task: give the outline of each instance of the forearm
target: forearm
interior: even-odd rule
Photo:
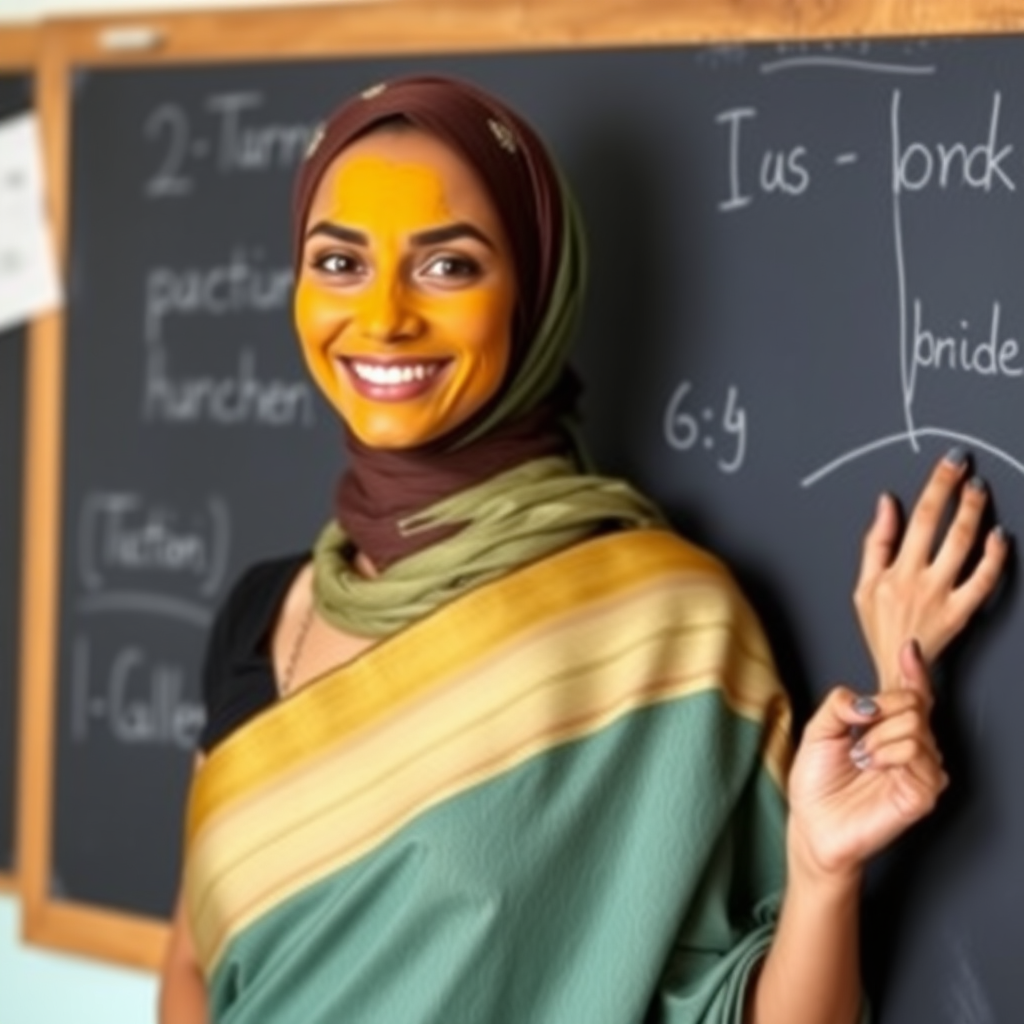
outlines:
[[[205,979],[194,950],[186,907],[184,899],[179,896],[170,931],[161,972],[158,1005],[158,1024],[208,1024],[208,1003]]]
[[[800,843],[790,835],[788,856],[789,878],[776,933],[747,1003],[747,1024],[856,1024],[862,999],[859,954],[859,877],[851,875],[840,878],[826,876],[808,867],[798,848]]]
[[[159,998],[159,1024],[208,1024],[208,1009],[205,985],[201,973],[195,968],[189,965],[179,964],[170,970],[166,970],[162,979]]]

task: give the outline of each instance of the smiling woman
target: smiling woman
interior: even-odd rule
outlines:
[[[307,363],[316,380],[361,442],[376,448],[407,448],[434,441],[466,421],[497,393],[508,367],[516,289],[512,256],[497,209],[472,169],[450,148],[422,130],[389,128],[375,131],[348,147],[322,178],[311,205],[295,304],[296,324]]]
[[[338,486],[335,513],[309,553],[256,566],[236,585],[213,630],[204,678],[207,718],[188,810],[185,878],[164,973],[162,1016],[168,1022],[480,1024],[494,1022],[622,1024],[655,1019],[673,1024],[851,1024],[862,1015],[857,952],[858,891],[865,860],[929,811],[946,782],[928,720],[931,697],[926,667],[996,584],[1007,546],[993,531],[973,572],[962,573],[985,503],[984,488],[964,487],[948,534],[939,537],[944,508],[964,479],[966,458],[954,452],[936,468],[900,546],[893,505],[884,500],[866,544],[857,606],[882,690],[872,698],[837,687],[814,716],[792,761],[788,702],[757,620],[725,567],[671,531],[657,509],[626,482],[585,472],[571,424],[576,389],[566,358],[581,300],[585,262],[577,208],[539,138],[511,109],[464,82],[410,77],[370,89],[333,114],[299,172],[295,196],[296,327],[309,370],[343,420],[349,465]]]

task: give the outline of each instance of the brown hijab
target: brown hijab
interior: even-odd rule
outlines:
[[[532,388],[529,403],[515,402],[508,416],[493,415],[524,367],[549,307],[563,249],[562,234],[566,216],[561,183],[546,149],[529,125],[500,101],[467,83],[451,78],[421,76],[396,79],[371,87],[339,108],[318,131],[296,181],[293,206],[294,262],[298,273],[308,212],[318,184],[331,163],[352,141],[389,122],[401,121],[430,132],[452,147],[474,167],[500,214],[512,251],[519,286],[512,333],[513,352],[508,374],[500,392],[468,422],[442,438],[414,449],[384,450],[367,448],[345,426],[344,439],[350,462],[336,489],[335,510],[337,521],[355,549],[365,552],[379,570],[460,530],[458,525],[406,533],[398,525],[423,509],[521,463],[550,455],[570,455],[573,447],[561,424],[574,407],[577,389],[573,375],[563,368],[539,388]]]

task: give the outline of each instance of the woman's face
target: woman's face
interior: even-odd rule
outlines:
[[[373,447],[399,449],[417,446],[444,436],[467,420],[498,391],[509,364],[516,285],[512,254],[496,209],[472,167],[444,143],[424,131],[411,129],[377,131],[354,142],[333,161],[319,184],[308,215],[294,310],[296,324],[306,362],[320,387],[361,442]]]

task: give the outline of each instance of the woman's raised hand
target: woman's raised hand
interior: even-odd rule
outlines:
[[[812,873],[831,877],[857,877],[867,859],[931,810],[948,781],[929,721],[934,698],[928,668],[996,587],[1007,556],[1008,544],[1001,528],[989,530],[975,565],[967,567],[975,550],[988,492],[976,477],[964,482],[968,462],[961,449],[953,449],[936,465],[913,510],[901,539],[898,509],[892,496],[883,496],[865,540],[854,600],[860,624],[876,668],[878,693],[861,697],[843,686],[832,690],[806,727],[789,779],[791,854]],[[940,537],[944,515],[959,489],[959,500],[948,527]]]
[[[875,666],[880,689],[900,688],[899,653],[906,641],[916,640],[926,665],[930,665],[995,588],[1007,556],[1007,541],[1000,527],[988,532],[979,560],[965,577],[961,577],[977,539],[988,491],[978,477],[963,482],[968,463],[963,449],[954,448],[936,465],[911,514],[901,541],[899,511],[891,495],[881,496],[874,521],[865,537],[859,576],[853,596],[858,618]],[[941,520],[958,487],[960,491],[957,508],[945,535],[939,538]]]
[[[791,865],[820,877],[857,878],[867,860],[930,811],[948,782],[929,722],[933,699],[928,673],[916,643],[908,640],[899,651],[894,685],[872,696],[859,695],[842,686],[832,690],[807,725],[789,778],[790,820]]]

